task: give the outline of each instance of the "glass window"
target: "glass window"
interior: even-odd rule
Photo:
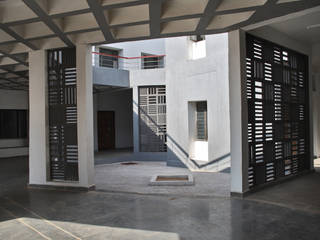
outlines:
[[[149,54],[142,53],[141,55],[143,58],[141,59],[142,65],[142,69],[150,69],[163,68],[164,66],[164,57],[162,56],[154,56],[153,58],[153,55]]]
[[[196,119],[197,135],[197,139],[206,141],[208,139],[207,128],[207,102],[205,101],[201,102],[197,102],[196,105]]]
[[[100,53],[107,54],[105,55],[99,55],[99,66],[102,67],[114,68],[118,69],[119,65],[118,57],[115,57],[119,55],[119,53],[117,50],[113,50],[104,48],[100,48],[99,51]],[[110,55],[111,56],[106,56],[106,55]]]
[[[25,110],[0,110],[0,139],[19,138],[27,138],[27,111]]]

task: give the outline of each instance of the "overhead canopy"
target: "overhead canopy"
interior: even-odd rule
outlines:
[[[200,35],[224,32],[240,28],[267,20],[310,8],[320,6],[320,0],[68,0],[0,0],[0,88],[7,86],[15,87],[27,86],[28,52],[34,50],[56,48],[76,45],[82,43],[95,44],[187,35]]]

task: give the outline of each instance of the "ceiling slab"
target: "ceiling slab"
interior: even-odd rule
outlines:
[[[113,43],[119,41],[128,41],[186,35],[199,35],[219,33],[264,23],[266,21],[320,6],[320,0],[181,0],[69,0],[0,0],[0,57],[4,58],[5,67],[14,72],[17,68],[27,68],[28,64],[27,53],[34,50],[64,47],[72,47],[80,43],[90,44],[101,43]],[[316,29],[307,32],[301,31],[312,39]]]
[[[213,19],[209,24],[207,29],[210,30],[218,29],[222,29],[226,28],[235,24],[238,24],[249,19],[254,13],[256,11],[247,11],[245,12],[235,13],[220,15],[218,15],[215,17]]]

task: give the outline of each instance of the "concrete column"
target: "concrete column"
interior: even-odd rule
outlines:
[[[77,97],[78,119],[78,140],[79,182],[60,182],[50,181],[49,176],[48,118],[47,89],[47,62],[46,51],[42,50],[31,52],[29,55],[29,98],[30,108],[29,112],[30,116],[30,140],[29,144],[30,148],[29,160],[30,170],[29,185],[34,186],[51,186],[78,187],[87,189],[94,186],[94,155],[93,120],[93,101],[92,78],[92,64],[91,47],[87,45],[78,45],[76,53],[77,69]]]
[[[139,99],[138,88],[135,84],[132,88],[133,109],[133,144],[135,154],[140,152],[140,147],[139,128],[139,108],[138,104]]]
[[[93,93],[92,70],[92,57],[91,46],[87,45],[77,45],[76,53],[77,75],[77,98],[78,120],[78,145],[79,167],[79,184],[84,187],[90,188],[90,187],[94,186],[94,148],[93,125]]]
[[[230,106],[230,121],[231,143],[231,194],[242,194],[248,191],[248,165],[249,165],[247,133],[248,120],[248,116],[246,92],[246,72],[245,74],[246,54],[245,33],[241,30],[237,30],[229,33],[229,84]]]
[[[47,180],[48,147],[48,122],[47,115],[48,110],[47,97],[47,64],[46,51],[42,50],[29,52],[29,117],[30,115],[29,124],[29,184],[34,185],[34,184],[39,185],[46,184]]]

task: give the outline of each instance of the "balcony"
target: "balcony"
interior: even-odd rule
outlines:
[[[121,87],[130,87],[130,77],[129,71],[142,74],[143,73],[148,73],[149,71],[143,71],[148,69],[152,75],[159,70],[162,76],[164,72],[163,69],[165,65],[164,59],[165,55],[150,55],[142,54],[142,56],[136,57],[126,57],[114,55],[98,52],[93,52],[93,83],[96,85],[110,86]]]

